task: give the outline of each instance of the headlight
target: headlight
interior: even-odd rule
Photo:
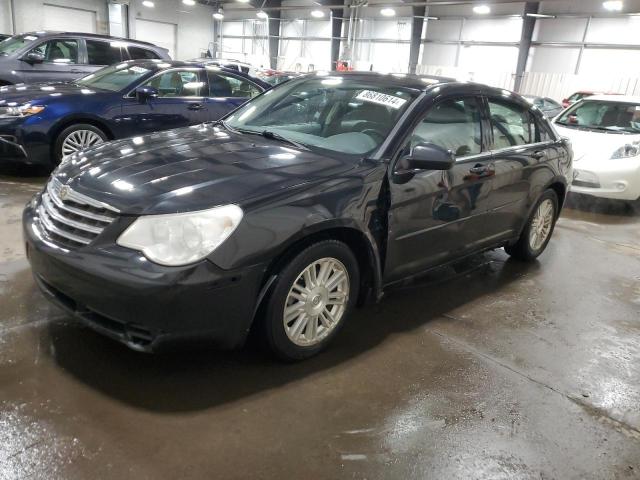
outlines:
[[[28,116],[40,113],[45,109],[45,106],[40,105],[36,105],[24,104],[26,105],[12,106],[8,106],[0,109],[0,116],[17,117]]]
[[[635,157],[640,155],[640,142],[635,142],[632,144],[627,144],[621,147],[613,153],[611,159],[617,159]]]
[[[195,262],[207,256],[229,237],[239,224],[243,216],[243,210],[236,205],[226,205],[207,210],[177,214],[141,216],[130,225],[120,236],[117,241],[117,245],[141,251],[150,261],[169,266],[179,266]]]

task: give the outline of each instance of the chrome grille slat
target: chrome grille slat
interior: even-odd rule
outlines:
[[[45,233],[50,236],[51,240],[69,247],[80,247],[90,244],[110,224],[117,218],[118,210],[102,202],[93,199],[77,192],[62,184],[55,176],[50,181],[41,196],[37,211],[41,226]],[[65,188],[64,195],[60,195],[63,187]]]
[[[80,216],[83,216],[92,220],[96,220],[101,222],[108,223],[112,222],[114,218],[90,212],[69,206],[64,204],[54,192],[50,185],[47,188],[47,193],[50,199],[58,208]]]
[[[78,243],[86,245],[90,243],[91,239],[81,237],[65,231],[59,228],[53,224],[43,206],[41,205],[38,210],[40,219],[44,227],[47,231],[55,233],[57,235],[61,236]]]
[[[68,218],[59,212],[49,199],[49,195],[45,193],[42,197],[43,203],[46,211],[49,216],[58,221],[66,224],[77,229],[84,230],[90,233],[99,234],[102,232],[103,228],[86,225]]]

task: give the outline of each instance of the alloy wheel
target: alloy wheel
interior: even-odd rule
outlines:
[[[62,153],[63,157],[77,152],[98,144],[103,143],[102,137],[95,132],[90,130],[75,130],[68,135],[64,140],[62,144]]]
[[[531,249],[535,251],[539,250],[543,246],[551,231],[555,214],[553,201],[549,199],[545,199],[538,207],[532,219],[529,235],[529,244]]]
[[[349,297],[350,281],[347,270],[343,263],[336,259],[327,257],[315,261],[306,267],[298,276],[290,289],[286,298],[283,315],[284,328],[288,338],[295,344],[299,346],[315,346],[328,336],[337,326],[345,313]]]

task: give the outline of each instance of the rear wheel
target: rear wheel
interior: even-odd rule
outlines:
[[[515,258],[526,261],[531,261],[538,257],[545,249],[552,235],[557,217],[558,207],[558,200],[557,195],[554,190],[549,189],[544,192],[539,199],[528,220],[517,242],[513,245],[505,247],[505,251],[510,255]]]
[[[264,323],[267,343],[272,351],[279,357],[286,360],[301,360],[315,355],[327,345],[339,330],[355,304],[358,295],[359,275],[357,260],[347,245],[339,241],[327,240],[312,245],[298,254],[281,270],[266,309]]]
[[[107,135],[100,129],[90,124],[75,124],[64,129],[58,136],[55,144],[54,151],[55,162],[59,163],[64,157],[104,142],[108,139]]]

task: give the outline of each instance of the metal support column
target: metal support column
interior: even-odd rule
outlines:
[[[277,64],[279,52],[280,35],[281,13],[280,6],[281,8],[281,0],[267,0],[264,7],[271,8],[277,8],[274,10],[269,10],[268,29],[268,40],[269,50],[270,68],[277,69],[278,65]]]
[[[532,40],[533,33],[536,21],[536,17],[527,16],[530,14],[537,14],[539,10],[539,2],[527,2],[525,5],[522,29],[518,58],[514,83],[514,90],[519,93],[525,72]]]
[[[409,74],[415,74],[419,59],[420,47],[422,43],[422,33],[426,8],[425,6],[412,7],[413,13],[409,60]]]
[[[340,52],[343,19],[344,13],[344,9],[331,9],[331,69],[334,70],[337,68],[337,62],[339,58]]]

